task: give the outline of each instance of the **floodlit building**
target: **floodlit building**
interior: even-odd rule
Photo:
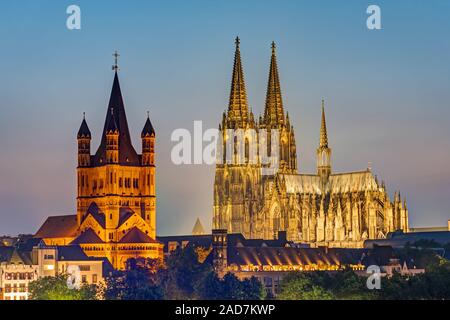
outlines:
[[[77,188],[77,214],[71,215],[49,217],[34,236],[41,239],[48,245],[63,245],[78,244],[89,257],[106,257],[116,269],[122,269],[129,258],[141,257],[150,258],[162,258],[162,245],[155,240],[156,235],[155,131],[148,115],[141,134],[142,153],[138,155],[132,143],[119,82],[117,60],[118,54],[116,54],[115,72],[100,145],[95,153],[91,154],[91,133],[84,116],[77,135],[78,149]]]
[[[29,297],[29,283],[42,277],[52,277],[62,274],[70,274],[76,277],[76,281],[81,284],[100,284],[104,282],[104,278],[113,270],[112,266],[106,258],[94,258],[88,257],[78,245],[60,246],[47,246],[44,242],[39,239],[34,239],[31,242],[17,247],[0,247],[0,300],[27,300]]]
[[[273,42],[270,64],[265,107],[263,115],[257,119],[248,105],[239,38],[237,38],[228,110],[224,113],[219,127],[223,145],[216,168],[214,186],[213,229],[225,229],[230,233],[240,233],[249,239],[274,239],[280,231],[286,231],[288,240],[308,243],[312,246],[347,247],[362,247],[364,240],[385,238],[388,233],[397,230],[408,231],[408,211],[405,199],[402,199],[398,191],[390,198],[384,182],[380,182],[370,169],[343,173],[333,170],[331,158],[332,152],[327,131],[324,102],[322,100],[322,115],[320,125],[320,137],[316,155],[317,161],[317,172],[309,174],[300,173],[297,161],[297,150],[294,127],[284,107],[278,69],[275,44]],[[268,170],[274,163],[277,167],[273,174]],[[264,162],[263,155],[271,157],[269,164]],[[230,137],[230,130],[235,135]]]

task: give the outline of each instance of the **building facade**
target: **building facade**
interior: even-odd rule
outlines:
[[[34,281],[42,277],[52,277],[62,274],[72,274],[75,284],[100,284],[104,283],[104,278],[108,273],[112,271],[112,265],[105,259],[88,257],[83,251],[80,246],[73,245],[67,246],[47,246],[42,241],[38,241],[32,248],[27,248],[8,246],[0,247],[0,300],[28,300],[30,296],[29,287],[30,282]]]
[[[77,215],[50,217],[35,235],[50,245],[76,244],[81,246],[87,255],[95,257],[107,257],[116,269],[124,268],[127,259],[137,257],[162,258],[162,245],[155,240],[156,234],[155,131],[148,116],[141,134],[142,154],[137,153],[131,141],[118,75],[117,63],[114,67],[115,73],[100,145],[95,153],[91,154],[91,143],[92,135],[84,117],[77,135],[78,151],[77,184]]]
[[[297,153],[294,129],[288,114],[284,109],[277,64],[275,44],[273,42],[264,114],[257,121],[248,106],[240,48],[239,37],[237,39],[228,111],[224,112],[220,126],[222,149],[216,167],[214,186],[213,229],[224,229],[231,233],[241,233],[247,238],[274,239],[279,231],[286,231],[288,240],[308,243],[312,246],[351,247],[362,247],[364,240],[383,238],[390,232],[397,230],[408,231],[408,212],[406,200],[402,200],[398,191],[391,200],[384,182],[380,183],[370,169],[345,173],[339,173],[332,170],[331,157],[332,151],[329,146],[326,124],[324,103],[322,100],[322,114],[319,144],[317,150],[317,172],[313,174],[304,174],[298,172]],[[265,169],[275,163],[277,168],[271,173]],[[262,161],[265,155],[271,157],[269,162]],[[242,139],[238,140],[240,134]]]

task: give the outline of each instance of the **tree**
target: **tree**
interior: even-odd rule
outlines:
[[[332,291],[336,299],[345,300],[366,300],[375,299],[376,295],[374,291],[368,289],[366,284],[367,278],[359,276],[353,271],[350,269],[346,269],[335,273],[330,276],[330,285],[326,288]]]
[[[75,288],[71,289],[67,284],[68,275],[63,274],[52,277],[43,277],[29,283],[30,299],[35,300],[94,300],[99,297],[98,293],[99,287],[95,285],[90,285],[84,284],[78,289]]]
[[[280,288],[280,294],[276,297],[280,300],[330,300],[334,298],[334,296],[332,292],[315,283],[319,280],[323,280],[324,278],[320,279],[318,278],[314,279],[312,278],[318,274],[304,273],[300,272],[296,272],[288,275],[281,281]]]
[[[212,266],[209,264],[199,262],[198,257],[194,249],[190,246],[185,247],[187,248],[181,249],[179,248],[171,253],[167,259],[166,264],[166,269],[162,270],[158,273],[166,298],[174,300],[183,299],[201,299],[203,295],[201,288],[204,288],[203,283],[209,278],[212,271]]]
[[[241,280],[231,273],[227,273],[221,280],[215,272],[211,272],[206,279],[203,284],[202,290],[203,294],[203,299],[210,300],[215,300],[219,299],[228,300],[260,300],[265,298],[266,294],[261,282],[257,278],[253,277]]]
[[[164,298],[164,294],[159,282],[157,274],[158,270],[162,268],[161,261],[153,259],[141,258],[129,259],[126,264],[126,271],[116,271],[111,276],[106,279],[106,288],[104,292],[105,299],[112,300],[159,300]]]

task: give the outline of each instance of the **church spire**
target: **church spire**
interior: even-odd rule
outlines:
[[[273,125],[275,126],[284,124],[285,120],[283,106],[281,90],[278,71],[277,65],[276,54],[276,47],[275,42],[272,42],[272,51],[268,82],[265,107],[264,118],[266,124]]]
[[[118,163],[129,165],[140,165],[139,157],[132,144],[127,121],[124,104],[121,91],[118,75],[118,68],[117,61],[118,55],[116,51],[114,55],[115,61],[115,65],[113,66],[114,78],[109,101],[107,109],[103,132],[100,145],[94,157],[94,165],[101,165],[106,159],[106,147],[107,137],[106,137],[108,126],[111,122],[111,118],[114,118],[117,128],[120,133],[119,138],[119,156]]]
[[[77,137],[78,139],[83,138],[91,138],[91,133],[87,124],[85,117],[85,113],[83,111],[83,119],[78,132]]]
[[[245,86],[243,70],[240,53],[240,41],[239,37],[236,37],[235,44],[236,45],[234,63],[232,79],[230,97],[228,111],[228,120],[234,125],[238,127],[243,127],[247,124],[248,118],[248,110],[246,90]]]
[[[323,148],[328,148],[328,142],[327,133],[326,122],[324,106],[324,101],[322,98],[322,117],[321,121],[320,138],[320,147]]]
[[[322,116],[321,121],[320,138],[320,142],[319,147],[317,150],[317,163],[318,175],[325,178],[324,182],[328,178],[331,173],[331,150],[328,146],[328,142],[326,124],[324,105],[324,101],[322,98]]]

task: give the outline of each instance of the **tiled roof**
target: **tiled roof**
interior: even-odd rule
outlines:
[[[280,239],[269,240],[257,239],[247,239],[241,234],[227,234],[227,243],[229,247],[284,247],[289,246],[289,242],[285,238],[285,234],[280,232]],[[169,242],[177,242],[180,244],[187,241],[189,245],[192,245],[196,247],[201,247],[208,248],[212,246],[212,234],[208,234],[204,235],[191,235],[169,236],[160,236],[156,239],[161,242],[165,245],[164,249],[167,253]]]
[[[14,251],[14,247],[8,246],[0,246],[0,262],[9,262],[12,255]]]
[[[134,215],[134,211],[127,207],[121,207],[119,211],[119,221],[118,225],[120,226],[127,221],[130,217]]]
[[[104,243],[104,241],[91,229],[87,229],[87,230],[83,232],[75,239],[70,243],[71,245],[80,244],[91,244]]]
[[[18,249],[14,247],[9,246],[7,247],[0,247],[0,262],[5,262],[11,264],[20,264],[31,265],[31,263],[32,265],[30,252],[19,250]]]
[[[158,236],[157,239],[160,242],[164,244],[164,251],[168,253],[168,246],[169,242],[176,242],[180,244],[181,246],[182,242],[187,241],[189,246],[190,245],[191,245],[195,247],[199,247],[208,248],[212,246],[212,237],[211,233],[206,235],[188,235],[182,236],[184,235],[178,236]]]
[[[88,216],[92,216],[99,224],[102,228],[105,228],[106,224],[106,219],[104,213],[100,211],[99,207],[98,206],[95,202],[92,202],[89,206],[83,219],[83,222]]]
[[[76,236],[78,227],[77,220],[77,215],[66,215],[64,216],[58,216],[48,217],[47,219],[35,235],[35,238],[53,238],[74,237]]]
[[[422,240],[433,241],[442,245],[450,243],[450,231],[440,231],[436,232],[421,232],[407,233],[399,232],[389,233],[386,239],[366,240],[363,245],[368,248],[371,248],[377,245],[382,246],[391,246],[395,248],[402,247],[408,243],[412,244],[418,241]]]
[[[378,186],[372,172],[368,171],[344,173],[331,174],[329,180],[326,192],[341,193],[355,191],[373,191],[378,189]],[[287,193],[311,193],[322,194],[322,190],[320,186],[320,178],[318,175],[304,174],[284,174],[280,176],[285,185]]]
[[[358,264],[362,252],[355,255],[350,254],[351,252],[344,253],[344,252],[339,253],[334,251],[315,248],[299,248],[285,247],[281,248],[269,247],[233,247],[228,249],[228,264],[245,265],[253,264],[254,265],[307,265],[313,264],[322,265],[333,265],[354,264]]]
[[[136,227],[134,227],[118,242],[121,243],[155,243],[157,242],[146,234]]]
[[[58,260],[63,261],[78,261],[91,260],[78,245],[70,245],[66,246],[57,246],[58,256]]]

